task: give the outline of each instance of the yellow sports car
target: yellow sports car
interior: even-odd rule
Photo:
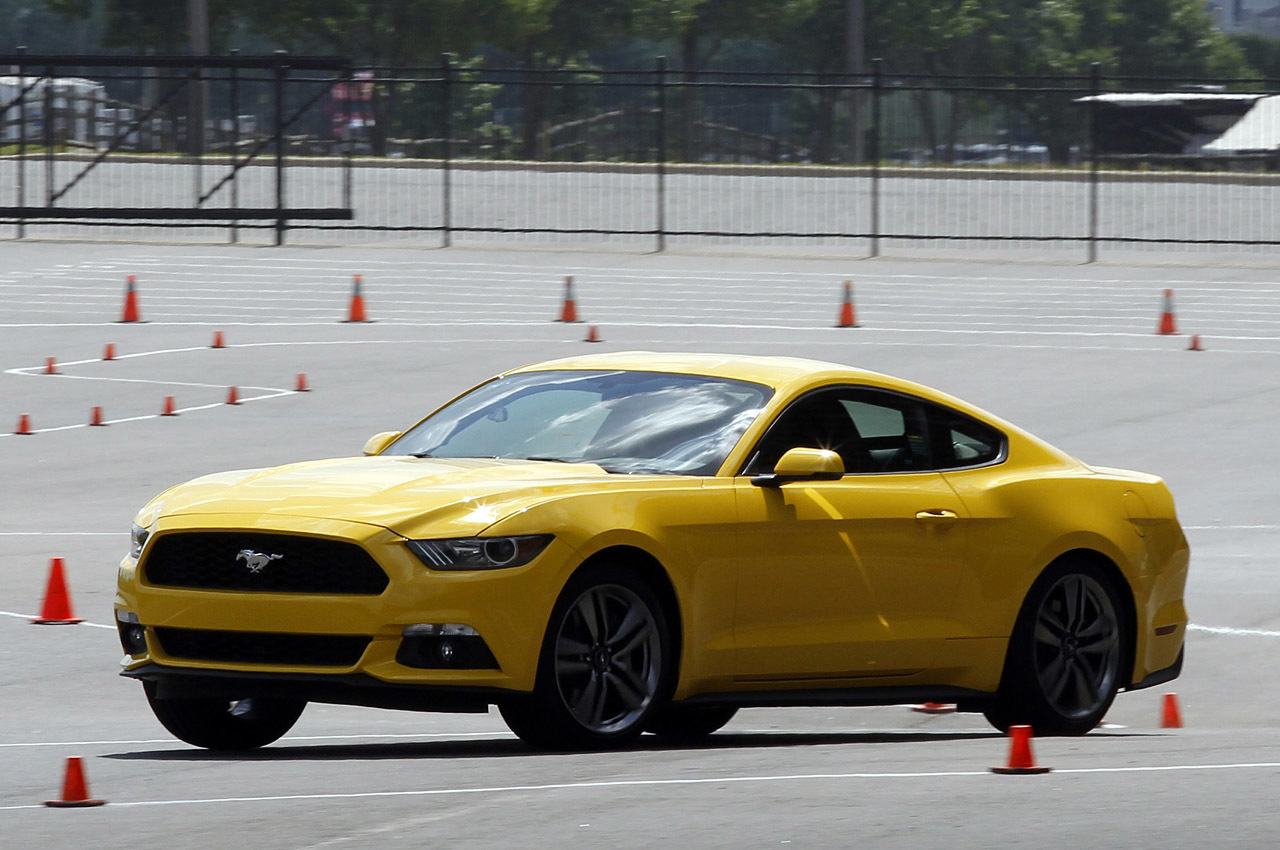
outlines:
[[[141,680],[156,717],[180,740],[218,750],[267,745],[288,731],[309,701],[431,711],[485,711],[494,704],[517,735],[536,746],[588,748],[621,745],[644,732],[689,739],[716,731],[742,706],[863,705],[934,701],[982,712],[998,729],[1026,722],[1039,734],[1082,734],[1097,726],[1118,692],[1170,681],[1180,672],[1187,619],[1182,598],[1190,554],[1166,486],[1155,476],[1087,465],[995,416],[927,387],[871,372],[802,359],[630,352],[571,358],[514,369],[462,394],[406,431],[377,434],[360,456],[205,476],[161,493],[137,515],[115,602],[125,676]]]

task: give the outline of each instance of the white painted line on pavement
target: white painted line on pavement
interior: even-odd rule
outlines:
[[[361,740],[365,739],[386,740],[405,740],[447,738],[483,739],[488,738],[514,738],[511,734],[495,730],[484,732],[454,732],[403,734],[368,734],[305,736],[284,736],[280,741],[292,741]],[[112,746],[129,746],[159,744],[170,744],[179,749],[189,750],[189,746],[174,738],[160,739],[63,741],[0,743],[0,748]]]
[[[122,536],[130,534],[126,531],[107,532],[87,531],[0,531],[0,537],[11,536],[32,536],[43,537],[47,536],[51,537],[62,536]]]
[[[38,615],[4,611],[0,611],[0,616],[5,616],[22,619],[33,620],[38,619]],[[99,624],[86,621],[83,621],[74,625],[86,626],[94,628],[109,629],[114,631],[116,627],[111,625]]]
[[[609,789],[629,789],[651,787],[679,787],[757,783],[779,783],[853,780],[924,779],[944,779],[964,777],[993,777],[989,770],[963,771],[902,772],[896,773],[840,773],[697,777],[594,781],[458,788],[444,788],[338,793],[202,798],[117,802],[109,804],[117,808],[205,805],[236,803],[264,803],[327,800],[351,800],[398,797],[402,798],[480,794],[496,794]],[[1051,775],[1177,772],[1280,769],[1280,762],[1251,763],[1054,769]],[[42,804],[0,806],[0,811],[45,808]]]
[[[1187,627],[1188,631],[1197,631],[1215,634],[1238,636],[1249,636],[1280,637],[1280,631],[1257,629],[1246,629],[1230,627],[1220,627],[1189,624]]]

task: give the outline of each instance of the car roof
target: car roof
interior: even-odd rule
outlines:
[[[753,382],[777,388],[796,380],[823,374],[837,375],[850,380],[871,377],[883,379],[887,376],[834,363],[804,358],[713,353],[623,351],[577,356],[538,363],[511,370],[507,374],[522,372],[557,370],[616,370],[666,372],[717,377]]]

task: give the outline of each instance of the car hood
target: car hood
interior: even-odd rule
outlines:
[[[428,530],[432,536],[473,535],[507,516],[556,495],[600,487],[605,480],[625,478],[611,475],[597,465],[515,460],[462,459],[431,459],[396,456],[324,460],[264,469],[220,473],[199,478],[163,493],[150,507],[154,515],[248,515],[257,517],[286,516],[352,521],[384,527],[410,538]]]

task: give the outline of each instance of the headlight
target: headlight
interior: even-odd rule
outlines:
[[[150,529],[144,528],[136,523],[131,524],[131,540],[130,557],[136,561],[139,557],[151,533]]]
[[[440,540],[409,540],[405,543],[426,566],[440,570],[461,570],[494,569],[524,566],[535,558],[553,538],[553,535],[527,535],[511,537],[448,539]]]

